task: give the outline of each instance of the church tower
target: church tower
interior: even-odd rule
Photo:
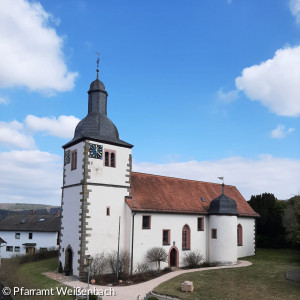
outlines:
[[[88,115],[78,123],[72,140],[63,146],[64,152],[64,162],[62,196],[62,215],[60,249],[60,260],[65,270],[76,276],[83,276],[84,272],[85,259],[90,255],[94,255],[103,251],[110,252],[117,249],[119,221],[119,216],[121,221],[121,237],[126,235],[125,218],[126,210],[124,197],[129,196],[131,167],[131,151],[132,145],[120,139],[117,128],[107,116],[107,93],[104,85],[98,78],[98,68],[97,70],[97,79],[91,83],[88,93]],[[121,238],[120,248],[125,248],[125,238]]]
[[[225,195],[224,190],[224,182],[222,185],[222,194],[218,196],[218,197],[211,201],[210,206],[208,212],[209,217],[208,234],[208,262],[215,263],[223,265],[233,265],[237,263],[237,218],[238,214],[236,201],[232,199]]]

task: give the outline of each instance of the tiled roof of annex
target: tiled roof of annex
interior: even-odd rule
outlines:
[[[170,177],[135,172],[131,172],[131,193],[130,197],[126,197],[126,202],[133,211],[147,212],[170,213],[201,214],[208,214],[211,201],[219,196],[222,192],[222,185],[214,183],[192,180]],[[236,201],[238,214],[239,216],[250,217],[257,217],[259,216],[250,206],[235,186],[229,185],[225,185],[225,195],[226,195]]]

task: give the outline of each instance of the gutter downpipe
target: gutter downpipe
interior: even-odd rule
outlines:
[[[206,237],[207,243],[206,252],[207,250],[206,257],[206,262],[210,262],[210,237],[209,239],[210,235],[209,229],[210,227],[210,215],[207,215],[206,230]]]
[[[132,239],[131,243],[132,241],[131,246],[131,276],[133,272],[133,254],[134,238],[134,217],[136,214],[137,213],[133,213],[132,218]]]

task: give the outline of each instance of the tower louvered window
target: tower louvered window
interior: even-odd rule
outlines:
[[[73,170],[77,169],[77,150],[73,150],[71,153],[71,170]]]
[[[115,153],[111,153],[111,162],[110,166],[113,167],[115,167]]]
[[[106,151],[105,154],[105,166],[109,166],[109,152]]]
[[[107,167],[111,167],[115,168],[116,166],[116,152],[115,150],[105,149],[104,154],[105,152],[104,157],[104,165]]]

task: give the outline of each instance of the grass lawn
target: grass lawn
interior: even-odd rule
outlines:
[[[41,274],[41,273],[55,270],[57,267],[57,258],[52,258],[29,263],[23,264],[20,267],[17,272],[17,277],[22,279],[22,285],[28,288],[48,289],[53,288],[55,289],[55,295],[56,295],[56,287],[63,287],[63,285]],[[45,296],[43,297],[46,299],[52,300],[57,299],[63,299],[67,300],[70,299],[74,299],[74,297],[68,296],[60,296]],[[42,299],[40,295],[38,299]],[[33,297],[29,298],[32,299]]]
[[[161,294],[165,294],[184,299],[232,299],[245,299],[249,300],[266,299],[276,299],[280,300],[287,299],[300,299],[300,282],[296,282],[285,279],[285,271],[288,270],[300,269],[300,251],[287,249],[258,249],[256,256],[243,258],[254,263],[249,267],[234,269],[224,269],[190,273],[181,275],[159,285],[154,291]],[[194,293],[184,293],[180,290],[182,282],[188,280],[194,282]]]

